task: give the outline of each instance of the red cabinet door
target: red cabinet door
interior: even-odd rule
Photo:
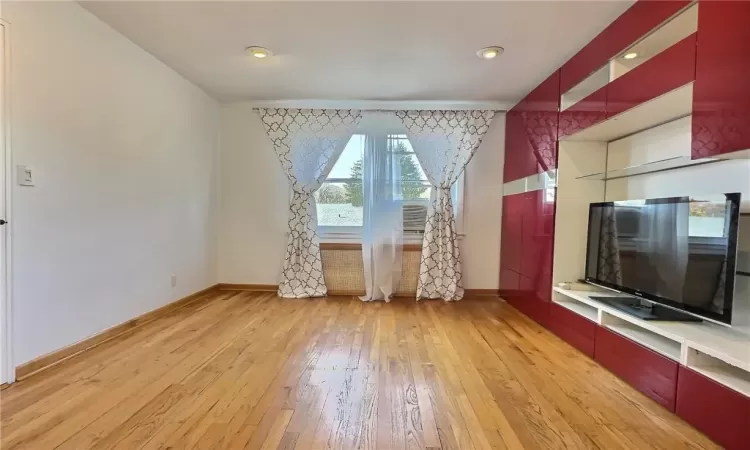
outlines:
[[[678,363],[604,328],[600,328],[596,333],[594,357],[599,363],[643,393],[671,411],[675,410],[678,369]]]
[[[516,272],[501,267],[499,285],[500,295],[510,302],[512,297],[518,294],[520,279],[520,275]]]
[[[559,121],[559,130],[558,134],[560,139],[574,134],[577,132],[594,125],[606,119],[606,114],[607,92],[608,86],[605,86],[585,98],[567,109],[560,112]]]
[[[607,95],[606,114],[608,118],[653,99],[659,96],[693,81],[695,76],[696,35],[693,34],[657,55],[610,83],[607,88]]]
[[[538,323],[546,327],[547,325],[549,309],[549,302],[541,301],[536,294],[536,280],[521,274],[519,279],[520,285],[520,294],[513,306]]]
[[[692,138],[692,155],[694,159],[728,153],[740,150],[750,149],[750,83],[748,79],[750,68],[750,1],[702,1],[699,6],[698,19],[696,71],[693,95]]]
[[[613,22],[587,45],[562,66],[560,77],[560,89],[563,94],[597,70],[606,64],[608,60],[627,48],[660,24],[691,3],[689,1],[651,0],[639,0]]]
[[[523,203],[525,194],[522,193],[503,197],[502,231],[501,238],[501,268],[511,270],[519,274],[521,262],[523,236],[522,238]]]
[[[505,149],[503,173],[503,181],[506,183],[521,178],[519,175],[519,164],[517,154],[520,150],[517,149],[518,138],[517,134],[520,129],[518,125],[520,118],[519,112],[513,110],[509,110],[506,115],[505,145]]]
[[[544,172],[557,168],[557,140],[560,98],[560,82],[558,69],[549,77],[525,97],[518,107],[524,124],[524,129],[529,145],[528,149],[532,152],[533,160],[537,171]]]
[[[676,412],[679,416],[728,450],[747,449],[750,442],[750,398],[723,386],[687,368],[680,366],[678,382]]]
[[[593,322],[565,308],[554,303],[550,303],[550,307],[548,325],[549,329],[561,338],[588,356],[594,358],[595,338],[598,326]]]
[[[506,141],[504,175],[504,182],[514,181],[537,173],[537,161],[527,134],[525,121],[522,113],[517,107],[507,113],[506,118]]]
[[[539,270],[540,255],[540,239],[538,227],[540,222],[539,217],[541,215],[537,208],[537,196],[539,191],[534,191],[521,194],[522,222],[521,230],[522,248],[519,273],[534,281]]]

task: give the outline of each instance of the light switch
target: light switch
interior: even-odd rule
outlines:
[[[34,176],[33,167],[26,165],[17,165],[17,183],[21,186],[34,186]]]

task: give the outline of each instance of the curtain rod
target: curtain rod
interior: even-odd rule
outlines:
[[[440,108],[436,107],[432,108],[390,108],[386,109],[382,108],[346,107],[321,107],[299,106],[260,106],[256,107],[252,107],[253,112],[262,109],[309,109],[332,110],[347,110],[347,109],[363,111],[384,112],[392,112],[402,110],[433,111],[445,110],[454,111],[488,110],[498,113],[505,113],[509,110],[505,109],[474,107],[468,107],[458,108],[452,107]]]
[[[505,112],[515,105],[509,102],[487,101],[376,101],[324,100],[270,100],[266,101],[248,101],[243,103],[251,105],[253,109],[268,108],[318,109],[351,109],[373,111],[419,110],[490,110],[498,112]]]

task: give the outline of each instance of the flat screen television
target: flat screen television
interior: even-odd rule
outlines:
[[[705,196],[660,198],[596,203],[590,204],[585,276],[587,282],[635,296],[665,307],[693,316],[725,324],[731,324],[737,245],[740,197],[738,193]]]

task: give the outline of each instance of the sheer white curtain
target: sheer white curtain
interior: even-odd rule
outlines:
[[[481,143],[495,114],[494,111],[410,111],[395,112],[406,128],[408,137],[424,172],[432,185],[431,199],[427,215],[416,298],[442,299],[449,301],[460,300],[463,295],[461,262],[450,190]]]
[[[313,194],[321,185],[356,129],[361,119],[361,113],[357,110],[264,109],[258,110],[265,129],[274,146],[275,151],[290,182],[293,192],[290,204],[290,216],[288,224],[288,241],[278,293],[279,297],[298,298],[325,296],[327,292],[323,272],[317,228],[316,209]]]
[[[403,156],[394,152],[395,148],[393,135],[404,133],[403,125],[393,112],[364,112],[359,131],[366,135],[364,153],[363,176],[363,195],[364,201],[362,243],[362,251],[366,296],[360,297],[362,301],[383,300],[388,302],[394,293],[401,277],[403,236],[402,195],[400,160]]]

